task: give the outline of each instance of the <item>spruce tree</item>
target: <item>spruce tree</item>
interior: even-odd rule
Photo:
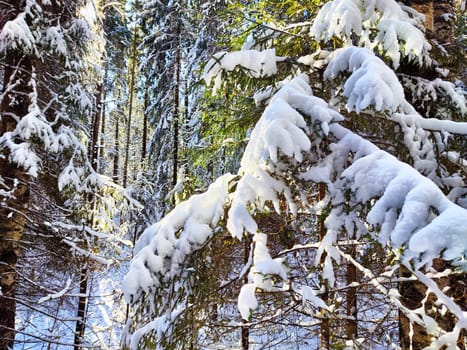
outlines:
[[[405,317],[410,321],[406,327],[422,327],[431,338],[422,346],[462,348],[465,317],[463,299],[455,297],[446,289],[443,280],[459,281],[465,272],[465,213],[463,154],[459,147],[465,140],[465,99],[463,91],[442,77],[443,69],[435,59],[434,43],[425,38],[423,18],[411,8],[392,1],[357,1],[336,0],[325,3],[319,10],[303,8],[282,21],[281,5],[273,1],[259,2],[266,10],[279,9],[266,25],[256,20],[254,11],[248,20],[262,31],[248,37],[241,51],[217,53],[206,66],[205,79],[218,92],[224,89],[233,95],[236,86],[258,86],[257,102],[266,106],[248,137],[237,174],[220,176],[205,193],[191,197],[146,230],[136,245],[136,254],[125,280],[126,297],[136,309],[128,344],[133,349],[143,346],[179,347],[194,334],[181,331],[198,320],[201,324],[196,342],[206,341],[214,324],[206,322],[206,311],[215,306],[216,318],[227,320],[217,327],[229,327],[233,344],[246,348],[258,338],[272,346],[285,342],[289,348],[300,345],[319,349],[406,346],[397,319]],[[226,272],[214,257],[221,252],[229,234],[232,238],[232,250],[241,251],[236,239],[248,242],[246,262],[222,259],[229,267]],[[196,301],[234,285],[238,286],[238,314],[232,312],[232,299],[223,298],[203,309]],[[425,287],[421,292],[421,304],[414,307],[405,304],[407,296],[401,295],[399,287],[407,276]],[[266,80],[277,75],[287,77],[281,82]],[[249,326],[249,337],[243,337],[241,330]],[[280,339],[283,334],[293,334],[296,339]],[[419,346],[416,339],[410,339],[408,346]],[[438,234],[444,234],[443,241],[433,242]],[[228,105],[241,111],[245,110],[243,105]],[[213,276],[208,279],[203,271],[206,267]],[[438,269],[438,261],[444,261],[445,267]],[[237,81],[230,76],[241,76],[244,81]],[[240,13],[249,13],[247,5]],[[201,295],[198,288],[208,288]]]

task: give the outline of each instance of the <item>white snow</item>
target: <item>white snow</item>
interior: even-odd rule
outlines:
[[[203,78],[206,82],[209,85],[214,78],[215,82],[213,90],[215,92],[220,87],[222,80],[221,74],[223,70],[228,71],[232,71],[238,67],[241,67],[247,71],[249,75],[256,78],[263,77],[267,77],[277,74],[277,69],[276,62],[282,58],[276,57],[275,48],[262,51],[252,50],[247,50],[232,52],[219,52],[213,55],[213,57],[207,64],[204,70]]]
[[[11,48],[13,49],[17,48],[21,48],[31,50],[34,48],[36,41],[25,19],[26,13],[22,12],[16,18],[5,23],[0,33],[0,51],[4,51]]]
[[[325,42],[330,41],[334,36],[344,39],[347,43],[351,43],[350,37],[353,32],[357,35],[361,35],[363,30],[362,26],[363,16],[360,1],[329,1],[320,10],[317,15],[310,30],[310,35]]]
[[[256,233],[253,238],[254,243],[253,258],[253,265],[248,276],[253,282],[256,287],[262,290],[269,291],[273,290],[274,283],[271,277],[274,275],[278,276],[283,280],[287,280],[287,273],[285,268],[282,263],[282,259],[278,258],[274,259],[271,258],[267,244],[268,235],[261,233]]]
[[[250,283],[242,286],[239,294],[238,299],[237,305],[240,313],[243,319],[249,321],[251,318],[252,313],[258,306],[258,302],[255,295],[256,286],[252,283]]]
[[[317,294],[319,291],[312,288],[308,286],[301,286],[300,291],[299,291],[302,297],[303,304],[304,303],[308,301],[310,302],[315,306],[330,311],[330,309],[322,299],[317,296]]]
[[[375,200],[374,204],[367,217],[369,223],[377,226],[384,227],[384,234],[390,234],[391,247],[396,250],[407,245],[409,246],[403,254],[413,259],[418,269],[424,266],[431,266],[433,259],[439,256],[456,264],[463,265],[467,250],[467,239],[464,228],[467,227],[467,210],[449,201],[436,184],[431,181],[409,166],[383,151],[377,149],[358,158],[340,175],[351,184],[350,188],[358,201],[365,202]],[[352,138],[342,138],[340,142],[347,143],[350,150],[355,151],[361,148],[361,144],[369,142],[353,134]]]
[[[347,107],[349,111],[355,110],[358,114],[371,105],[378,111],[389,110],[393,112],[399,108],[405,101],[403,89],[394,72],[370,50],[364,48],[351,47],[337,50],[330,57],[329,63],[324,73],[324,79],[333,79],[343,72],[351,72],[350,77],[345,81],[343,95],[348,98]]]
[[[429,51],[430,47],[425,38],[424,34],[410,23],[404,20],[388,18],[380,21],[377,26],[379,33],[375,40],[378,42],[378,45],[388,57],[392,60],[394,68],[397,68],[400,64],[400,60],[402,56],[406,56],[411,61],[415,61],[422,66],[426,62],[430,62],[427,53]]]
[[[248,282],[241,288],[237,302],[241,317],[248,322],[259,305],[255,294],[259,290],[270,291],[279,290],[287,280],[287,270],[281,259],[273,259],[267,246],[268,235],[260,232],[252,213],[271,202],[275,211],[280,213],[279,195],[286,199],[290,213],[295,210],[290,189],[280,176],[284,164],[297,165],[304,159],[314,159],[309,152],[313,141],[308,137],[312,134],[319,138],[329,138],[331,152],[301,175],[297,174],[303,181],[327,182],[329,194],[324,201],[329,204],[343,203],[344,193],[357,203],[371,203],[372,207],[362,222],[361,215],[344,214],[340,205],[333,206],[325,222],[326,234],[319,243],[314,265],[322,265],[321,277],[332,286],[335,282],[335,264],[339,265],[342,259],[352,259],[335,245],[344,230],[350,230],[349,234],[371,234],[373,238],[396,253],[402,250],[404,259],[412,262],[417,269],[429,268],[434,258],[440,257],[466,269],[467,241],[464,230],[467,225],[467,210],[449,201],[436,185],[413,168],[380,149],[370,142],[337,124],[343,117],[322,100],[313,96],[305,75],[301,75],[288,82],[270,99],[269,104],[252,132],[242,160],[238,177],[228,175],[217,180],[205,193],[180,204],[161,221],[146,230],[134,248],[137,253],[124,280],[125,297],[129,302],[142,291],[147,292],[181,273],[180,266],[188,254],[197,249],[209,238],[225,207],[230,204],[227,219],[227,228],[234,238],[242,239],[245,233],[253,236],[252,255],[249,264]],[[326,73],[327,77],[334,76],[345,70],[350,70],[349,96],[355,95],[353,108],[364,109],[371,103],[377,108],[387,110],[406,109],[406,103],[400,85],[388,68],[367,49],[361,48],[341,49],[331,60]],[[322,308],[328,307],[308,286],[301,286],[302,299]],[[387,79],[374,79],[375,85],[359,84],[357,78],[371,73]],[[383,295],[389,293],[373,276],[370,271],[360,266]],[[372,224],[375,229],[369,232],[365,226],[366,222]],[[236,188],[229,194],[227,189],[234,184]]]
[[[274,163],[280,163],[282,157],[292,158],[295,162],[302,162],[303,154],[310,149],[311,143],[306,133],[307,129],[307,123],[303,117],[297,110],[308,112],[313,122],[319,123],[324,133],[328,133],[328,124],[337,120],[343,120],[343,116],[327,107],[327,103],[313,96],[305,75],[300,75],[291,81],[284,84],[280,90],[272,97],[268,105],[253,131],[241,161],[241,167],[239,172],[242,176],[237,185],[237,189],[233,195],[228,217],[227,228],[234,237],[241,238],[244,230],[252,234],[256,234],[257,226],[249,213],[249,206],[253,204],[261,205],[268,201],[272,202],[276,212],[280,212],[278,198],[279,193],[284,195],[288,202],[290,212],[294,212],[295,208],[289,188],[281,181],[270,175],[274,172]]]
[[[140,342],[143,336],[148,333],[153,332],[158,338],[162,338],[165,332],[167,332],[170,327],[170,323],[175,319],[178,314],[182,312],[185,307],[185,304],[171,314],[166,314],[162,316],[158,317],[153,320],[149,322],[145,323],[145,325],[137,329],[131,336],[129,340],[129,345],[131,350],[136,350],[140,349]],[[159,350],[163,350],[159,345],[156,349]]]
[[[54,48],[56,52],[64,56],[66,56],[68,52],[67,45],[66,41],[63,34],[62,29],[60,26],[52,26],[47,28],[45,35],[45,40]]]
[[[394,68],[398,67],[402,56],[421,64],[430,64],[431,60],[428,53],[431,48],[420,29],[422,25],[422,18],[418,16],[412,16],[394,0],[335,0],[327,3],[321,8],[310,30],[310,35],[321,41],[328,42],[334,37],[343,40],[345,46],[356,45],[381,52],[391,59]],[[376,31],[376,36],[371,34]]]
[[[214,228],[224,213],[224,207],[227,200],[229,183],[232,179],[232,175],[228,174],[217,179],[205,193],[193,196],[188,200],[179,204],[165,217],[159,222],[147,228],[137,242],[135,248],[135,256],[131,263],[130,270],[124,278],[123,287],[126,299],[129,300],[143,291],[147,291],[154,286],[159,286],[163,279],[169,279],[175,276],[180,272],[181,266],[187,256],[200,247],[212,236]],[[176,234],[177,231],[181,232],[177,238]]]
[[[53,293],[41,298],[36,302],[39,304],[41,304],[49,300],[60,298],[67,293],[70,289],[71,284],[72,280],[68,278],[65,284],[65,287],[60,291]]]

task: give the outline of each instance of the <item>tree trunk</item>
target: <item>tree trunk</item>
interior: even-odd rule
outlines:
[[[180,78],[181,54],[179,44],[176,50],[176,56],[175,77],[174,98],[174,113],[173,120],[174,124],[173,155],[173,169],[172,184],[174,187],[177,183],[178,172],[179,162],[179,142],[180,106]],[[180,23],[177,28],[177,37],[180,42]]]
[[[241,336],[242,350],[248,350],[249,348],[249,327],[247,326],[243,326],[241,329]]]
[[[98,157],[101,159],[104,157],[106,144],[106,109],[107,89],[106,87],[108,83],[108,63],[106,63],[104,76],[102,93],[101,110],[101,122],[100,141]],[[104,162],[101,162],[99,170],[102,174],[105,167]]]
[[[97,92],[95,96],[96,98],[96,110],[94,114],[92,126],[92,134],[90,147],[89,152],[90,157],[91,155],[91,162],[93,169],[97,171],[99,164],[98,165],[99,155],[99,129],[101,121],[102,107],[103,84],[99,84],[97,88]]]
[[[348,318],[346,328],[346,335],[348,340],[354,340],[358,338],[358,327],[357,318],[358,314],[357,309],[357,291],[356,287],[348,287],[346,298],[346,314]],[[347,265],[347,273],[346,280],[348,286],[357,281],[357,269],[355,265],[350,262]],[[352,244],[350,247],[349,255],[355,259],[356,255],[356,247]],[[353,240],[356,237],[352,237]]]
[[[431,0],[405,0],[406,4],[425,16],[425,20],[424,24],[427,31],[427,36],[436,40],[439,45],[446,47],[452,46],[456,42],[455,33],[455,25],[454,21],[455,17],[454,4],[454,0],[439,0],[435,1]]]
[[[86,313],[88,298],[87,294],[88,284],[88,269],[85,265],[81,270],[80,277],[80,287],[78,303],[77,319],[75,331],[74,342],[74,350],[80,350],[82,346],[84,338],[85,330],[85,321]]]
[[[141,164],[144,165],[146,161],[147,153],[146,155],[147,149],[147,141],[148,127],[148,123],[147,108],[148,110],[150,100],[149,99],[149,83],[147,79],[146,83],[145,92],[144,104],[143,121],[142,139],[141,156]]]
[[[417,324],[411,322],[403,312],[399,310],[399,335],[401,350],[418,349],[422,349],[426,347],[430,344],[430,336],[426,333],[425,328]],[[405,282],[401,282],[399,285],[400,300],[403,305],[411,310],[414,310],[420,307],[425,296],[426,288],[421,282],[415,281],[409,281]],[[401,266],[399,274],[401,278],[411,278],[411,273],[403,266]]]
[[[324,314],[321,319],[320,332],[320,349],[325,350],[329,350],[331,342],[330,329],[330,322],[328,314]],[[321,279],[320,283],[324,284],[324,293],[321,294],[321,298],[324,303],[328,304],[329,300],[329,290],[328,281]],[[326,194],[326,183],[318,183],[318,200],[320,201],[324,199]],[[326,228],[324,224],[324,219],[320,217],[319,222],[319,238],[321,242],[326,234]],[[323,253],[321,257],[320,264],[324,264],[326,253]]]
[[[25,213],[29,199],[29,177],[25,170],[8,160],[10,151],[6,147],[0,154],[0,190],[10,193],[5,196],[0,195],[0,350],[5,350],[13,346],[15,334],[16,292],[16,265],[19,252],[19,243],[25,228]],[[4,73],[3,90],[3,98],[0,103],[0,136],[12,131],[16,128],[17,122],[12,116],[22,119],[28,112],[30,88],[28,84],[31,78],[31,60],[14,52],[9,52],[6,56]],[[2,27],[9,17],[15,15],[10,12],[13,5],[5,10],[1,4],[0,20]],[[11,82],[15,82],[16,86],[7,92]]]
[[[424,24],[427,31],[428,38],[432,35],[434,31],[434,9],[433,0],[406,0],[405,2],[406,4],[425,16],[425,20]]]
[[[434,23],[434,36],[437,42],[448,50],[453,48],[456,44],[455,27],[455,19],[454,0],[438,0],[433,3]]]
[[[443,67],[448,69],[453,72],[452,79],[458,72],[463,70],[465,65],[459,66],[459,62],[463,62],[462,49],[457,48],[457,43],[455,31],[455,20],[456,16],[454,2],[453,0],[406,0],[405,3],[417,11],[425,16],[425,24],[427,38],[432,39],[436,42],[431,53],[434,57]],[[428,79],[433,79],[437,76],[430,77]]]
[[[441,313],[439,305],[437,305],[437,299],[427,288],[423,283],[416,281],[409,281],[399,284],[399,290],[402,304],[412,310],[422,307],[422,301],[426,298],[424,306],[426,314],[433,318],[444,331],[451,331],[454,329],[456,322],[454,315],[449,312]],[[423,349],[431,344],[431,336],[427,333],[425,328],[417,324],[411,324],[407,317],[400,311],[399,315],[400,320],[399,325],[401,348],[402,350],[417,349]],[[437,286],[442,290],[460,306],[463,311],[467,311],[467,287],[465,284],[465,273],[459,273],[436,279]],[[436,271],[441,272],[449,268],[449,264],[441,259],[435,259],[433,263],[433,267]],[[465,350],[466,346],[465,342],[467,335],[463,329],[457,341],[458,349]],[[411,277],[411,273],[404,267],[401,267],[400,275],[405,278]],[[410,337],[410,331],[413,327],[413,335]]]
[[[119,121],[119,117],[117,114],[116,119],[114,144],[113,165],[113,173],[112,177],[113,181],[117,184],[119,183],[119,173],[120,153],[120,144],[119,139],[120,135],[119,126],[120,122]]]
[[[249,348],[249,326],[242,326],[241,331],[241,342],[242,350],[248,350]],[[250,250],[250,240],[245,237],[244,237],[243,241],[244,249],[244,255],[243,259],[244,264],[247,264],[249,260]],[[248,283],[248,278],[249,277],[245,276],[243,281],[245,284]]]
[[[127,127],[127,134],[125,148],[124,173],[123,171],[123,187],[127,187],[128,175],[129,152],[131,137],[132,118],[133,106],[133,101],[135,86],[135,79],[137,60],[136,54],[137,42],[137,27],[135,27],[133,36],[131,52],[131,56],[130,58],[132,63],[131,68],[130,76],[129,99],[129,108],[126,129]]]
[[[77,318],[74,337],[74,350],[81,350],[85,333],[86,322],[85,320],[87,311],[88,297],[88,277],[89,271],[86,260],[84,262],[80,272],[80,290],[78,300]],[[102,106],[103,84],[101,84],[97,87],[96,98],[96,110],[93,116],[91,142],[88,148],[88,153],[91,158],[92,167],[94,171],[98,171],[99,161],[99,134],[101,115],[102,111],[101,108]],[[88,224],[93,228],[94,222],[95,198],[93,194],[88,194],[87,199],[90,215],[88,219]],[[86,244],[83,248],[90,249]]]

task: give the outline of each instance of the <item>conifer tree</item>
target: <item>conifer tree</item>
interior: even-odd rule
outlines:
[[[281,334],[296,334],[297,343],[312,348],[362,348],[401,346],[405,348],[421,346],[417,339],[405,340],[396,318],[405,316],[409,321],[405,328],[422,327],[430,339],[422,345],[437,349],[462,347],[466,304],[446,289],[443,281],[461,279],[465,272],[465,187],[464,155],[459,147],[465,142],[466,129],[465,120],[466,106],[464,92],[438,75],[443,72],[435,58],[436,53],[424,35],[423,18],[411,8],[392,1],[364,0],[333,0],[325,3],[318,12],[304,8],[290,16],[271,16],[265,24],[252,16],[246,19],[254,24],[258,34],[250,36],[241,51],[217,53],[206,66],[205,77],[208,84],[214,81],[214,90],[234,94],[235,86],[258,86],[257,103],[267,106],[249,136],[237,174],[220,176],[205,193],[191,197],[146,230],[136,244],[136,255],[124,282],[127,299],[135,307],[127,345],[133,350],[141,346],[183,347],[193,333],[182,332],[194,319],[208,326],[198,333],[197,342],[205,341],[213,324],[206,323],[206,309],[200,311],[196,300],[238,283],[238,314],[233,313],[231,299],[223,298],[221,305],[215,303],[216,313],[230,325],[233,346],[249,347],[240,335],[240,328],[249,327],[249,343],[258,338],[272,346],[291,339],[281,340]],[[212,262],[230,233],[232,238],[251,243],[246,264],[223,259],[231,267],[227,271]],[[399,287],[407,276],[423,285],[420,305],[406,306],[407,296],[401,295]],[[267,9],[281,9],[281,3],[255,2]],[[283,75],[286,79],[277,83],[267,78]],[[213,277],[206,279],[203,270],[206,266]],[[437,268],[440,259],[450,268]],[[434,240],[443,231],[443,242]],[[243,83],[228,76],[244,77]],[[199,288],[208,288],[208,292],[200,295]]]
[[[43,335],[41,325],[32,332],[26,316],[15,323],[16,307],[20,304],[25,316],[34,309],[46,325],[63,322],[38,304],[57,303],[75,288],[75,268],[87,260],[103,262],[97,255],[102,246],[96,230],[104,224],[105,218],[102,214],[99,221],[86,225],[93,209],[89,206],[91,194],[107,181],[96,174],[87,152],[96,155],[93,134],[86,129],[99,112],[92,94],[86,91],[96,91],[96,82],[88,79],[92,74],[85,58],[93,36],[90,25],[80,14],[88,4],[81,1],[6,1],[0,4],[1,21],[0,34],[0,57],[3,73],[0,126],[0,195],[1,199],[0,218],[0,243],[1,247],[0,276],[1,292],[0,349],[7,349],[13,346],[16,333],[23,338],[49,340],[50,344],[73,346],[73,333],[57,339]],[[54,273],[60,274],[58,266],[65,261],[69,264],[69,277],[55,286]],[[57,259],[54,265],[35,255],[50,247],[58,252],[67,252],[63,255],[43,254]],[[50,278],[28,279],[27,274],[34,275],[34,271],[44,271]],[[29,257],[44,265],[40,267],[30,264]],[[93,207],[103,214],[108,205]],[[20,287],[22,295],[16,292]],[[77,312],[73,306],[71,313]],[[20,252],[20,243],[24,248]]]

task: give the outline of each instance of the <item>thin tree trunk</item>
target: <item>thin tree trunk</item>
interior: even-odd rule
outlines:
[[[86,260],[80,271],[80,289],[78,301],[77,318],[74,337],[74,350],[80,350],[83,343],[85,333],[87,308],[88,300],[88,277],[89,271]],[[103,84],[101,84],[97,87],[96,98],[96,110],[93,118],[91,142],[88,149],[89,156],[91,157],[92,170],[97,171],[99,164],[99,132],[100,126],[103,89]],[[89,194],[87,199],[91,214],[87,223],[93,226],[94,222],[95,197],[91,194]],[[85,246],[88,250],[91,247]]]
[[[101,109],[101,120],[100,143],[98,156],[101,160],[104,155],[105,148],[106,144],[106,109],[107,89],[106,89],[108,77],[108,63],[106,63],[104,77],[102,94]],[[103,172],[105,165],[101,162],[99,170],[101,172]]]
[[[108,81],[109,75],[109,65],[110,59],[106,59],[103,55],[102,57],[104,64],[104,76],[99,90],[100,94],[100,109],[99,107],[100,115],[100,132],[98,148],[98,159],[100,160],[104,157],[105,147],[105,120],[107,92],[107,86],[111,85]],[[108,1],[104,0],[102,2],[102,17],[103,19],[102,24],[102,28],[105,32],[107,30],[107,26],[108,16],[107,17]],[[102,173],[104,172],[105,164],[102,162],[96,170]]]
[[[358,314],[357,309],[357,291],[356,287],[349,287],[347,291],[346,299],[346,312],[348,319],[346,329],[346,335],[349,340],[353,340],[358,338],[358,327],[357,318]],[[347,265],[347,272],[346,281],[348,286],[357,281],[357,269],[355,265],[349,262]],[[349,255],[355,259],[356,255],[356,247],[352,244],[350,248]],[[354,239],[354,237],[351,238]]]
[[[98,165],[99,155],[99,131],[101,119],[102,109],[103,84],[99,84],[97,88],[96,99],[96,110],[94,114],[93,122],[92,127],[92,134],[90,148],[89,153],[91,157],[91,162],[93,169],[97,171],[99,164]]]
[[[25,213],[29,199],[29,177],[25,171],[17,165],[8,161],[9,149],[4,149],[0,156],[0,190],[11,193],[11,197],[0,197],[1,204],[0,209],[0,332],[0,350],[6,350],[13,346],[15,334],[16,294],[16,267],[19,251],[19,243],[25,228]],[[12,116],[23,118],[28,112],[30,88],[28,84],[31,78],[31,61],[26,57],[21,57],[17,54],[11,52],[6,55],[3,86],[5,94],[0,104],[0,135],[12,131],[16,128],[17,122]],[[18,85],[12,91],[6,92],[12,80]],[[0,14],[5,15],[3,7]]]
[[[241,332],[242,350],[248,350],[249,348],[249,327],[247,326],[242,326]]]
[[[120,128],[119,124],[120,124],[119,120],[120,120],[119,116],[117,114],[116,119],[115,131],[114,146],[113,167],[113,173],[112,178],[114,182],[118,184],[120,179],[119,178],[119,172],[120,152],[120,144],[119,140],[120,134],[119,128]]]
[[[172,183],[174,187],[177,182],[179,162],[179,135],[180,113],[179,109],[180,105],[180,76],[181,54],[179,44],[176,50],[176,57],[175,76],[174,101],[174,113],[173,120],[174,124],[173,155],[173,172]],[[180,42],[180,23],[177,28],[177,36]]]
[[[77,319],[75,331],[74,344],[74,350],[80,350],[82,346],[84,338],[85,330],[85,320],[87,308],[88,298],[87,292],[88,288],[88,269],[86,265],[81,269],[80,276],[80,287],[78,303]]]
[[[142,137],[141,158],[141,164],[143,164],[144,165],[146,160],[147,154],[146,155],[147,149],[147,143],[148,125],[148,121],[147,110],[149,106],[149,83],[150,82],[146,81],[145,93],[144,102],[143,123]]]
[[[135,79],[137,60],[136,54],[137,38],[137,28],[135,27],[133,36],[131,52],[131,59],[130,57],[132,63],[130,75],[129,100],[129,107],[128,116],[126,128],[127,128],[127,133],[125,149],[124,171],[123,176],[123,187],[127,187],[128,175],[129,152],[131,136],[132,118],[133,107],[133,103],[135,84]]]
[[[328,315],[325,313],[321,320],[320,331],[320,349],[325,350],[329,350],[331,342],[330,327],[330,321]],[[321,294],[321,298],[324,303],[328,304],[329,300],[329,286],[327,280],[323,280],[319,281],[324,285],[324,293]],[[320,201],[324,199],[326,194],[326,183],[319,183],[318,186],[319,193],[318,194],[318,200]],[[324,219],[320,217],[319,224],[319,236],[321,242],[326,234],[326,229],[324,223]],[[323,253],[321,257],[320,264],[323,265],[326,257],[326,253]]]
[[[241,331],[241,338],[242,350],[248,350],[249,348],[249,326],[242,326]],[[244,255],[243,259],[244,264],[247,264],[249,259],[250,251],[250,241],[245,236],[243,241],[244,247]],[[244,283],[248,283],[248,278],[249,277],[245,276],[243,281]]]

